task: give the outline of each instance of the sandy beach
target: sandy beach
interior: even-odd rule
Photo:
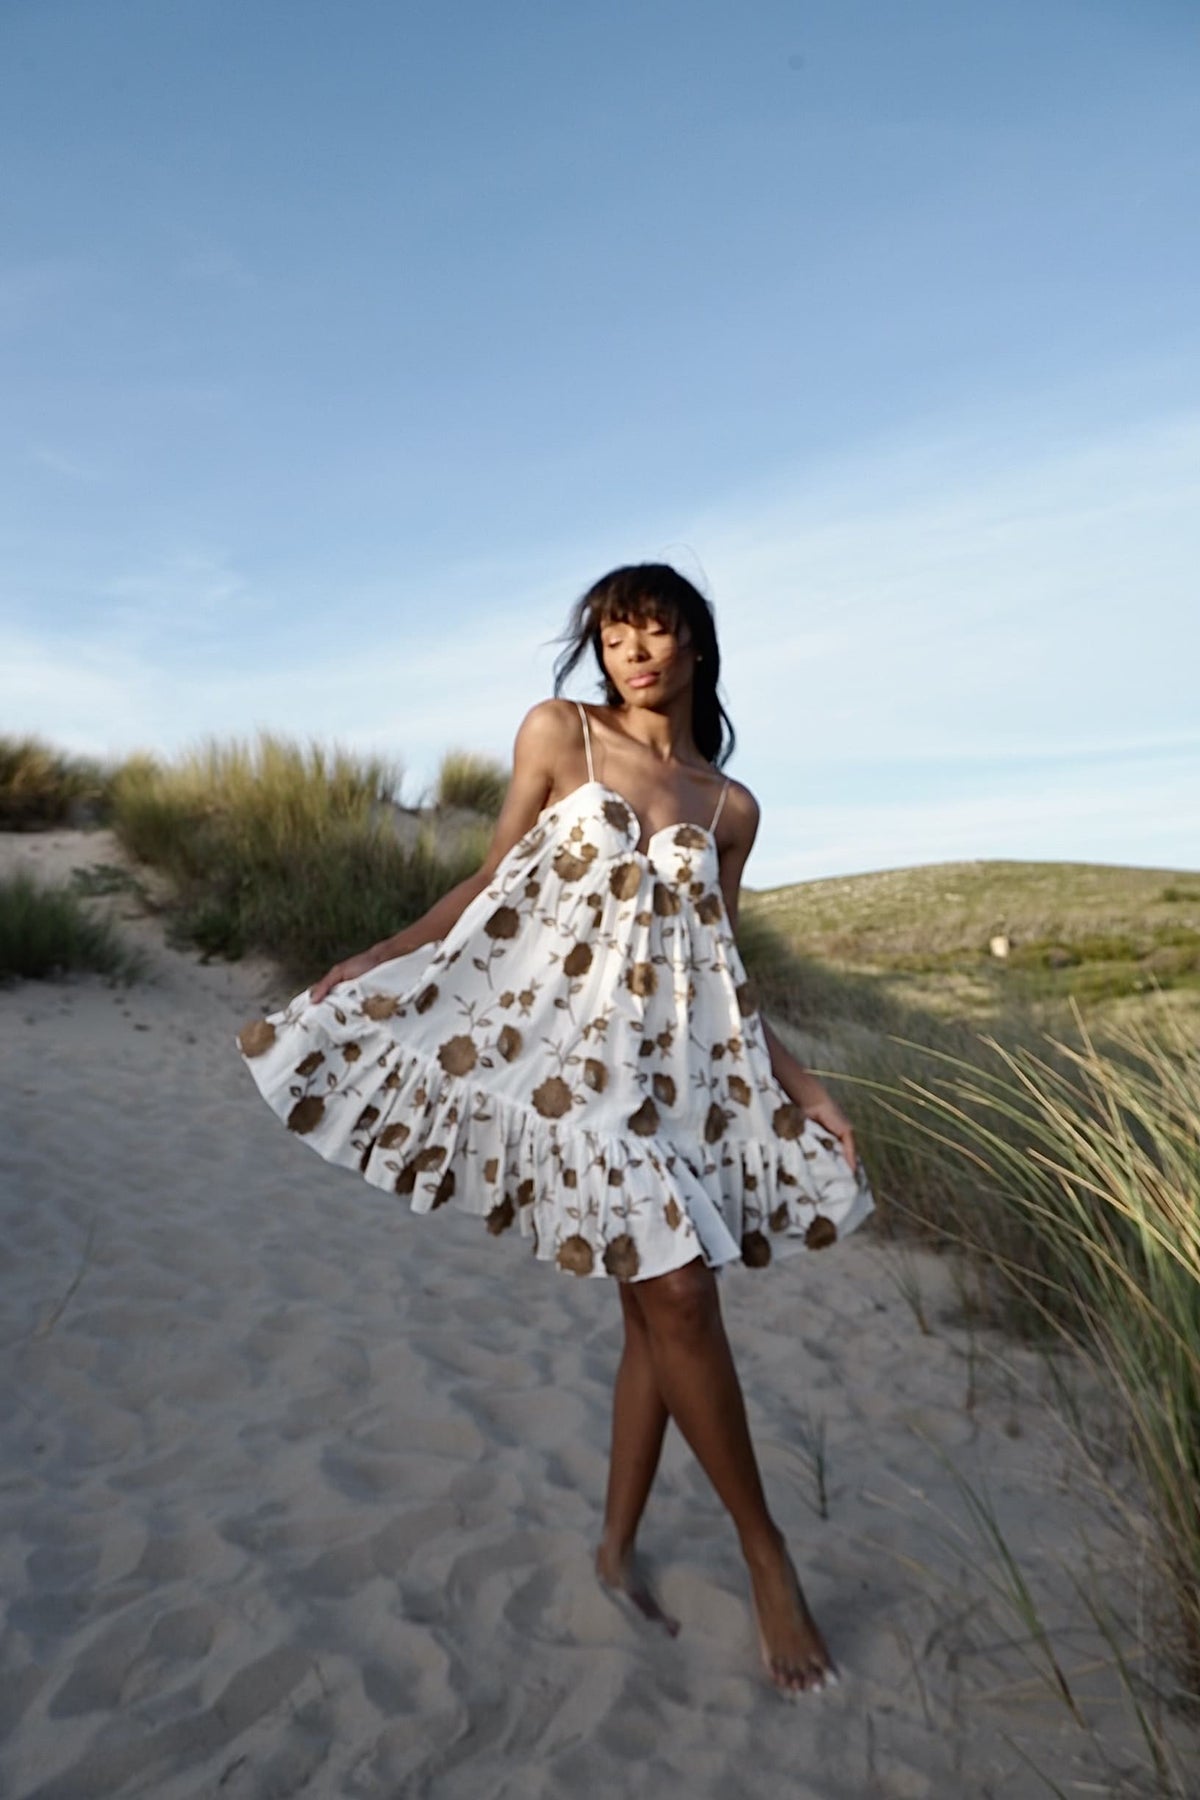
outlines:
[[[951,1267],[863,1231],[831,1254],[721,1276],[725,1309],[772,1503],[844,1676],[837,1690],[785,1702],[762,1677],[737,1542],[718,1501],[673,1431],[645,1524],[644,1555],[682,1629],[674,1641],[631,1619],[596,1586],[591,1559],[603,1501],[611,1384],[621,1337],[612,1286],[565,1276],[450,1210],[424,1220],[291,1139],[261,1102],[233,1047],[239,1024],[288,996],[269,965],[208,963],[166,945],[160,922],[120,893],[104,901],[147,957],[145,978],[125,990],[89,978],[0,989],[2,1249],[0,1791],[12,1800],[98,1800],[99,1796],[497,1800],[593,1794],[743,1800],[1026,1800],[1054,1781],[1068,1794],[1133,1793],[1146,1756],[1107,1649],[1073,1590],[1129,1568],[1137,1553],[1104,1511],[1048,1402],[1038,1356],[963,1325]],[[969,1518],[955,1471],[985,1494],[1040,1603],[1090,1729],[1073,1722],[1026,1631],[993,1583],[997,1564]],[[51,876],[123,859],[107,833],[52,832],[0,839],[0,869],[20,862]],[[921,1292],[929,1333],[900,1289],[914,1282]]]

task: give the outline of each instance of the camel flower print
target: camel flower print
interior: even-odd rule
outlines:
[[[570,1111],[572,1104],[572,1095],[570,1087],[561,1077],[555,1076],[546,1079],[533,1091],[532,1102],[537,1111],[545,1118],[556,1119],[564,1116]]]
[[[516,936],[520,927],[520,915],[514,907],[502,905],[493,912],[484,925],[484,930],[488,936],[494,940],[510,940]]]
[[[449,1074],[457,1076],[465,1076],[474,1069],[478,1058],[478,1052],[471,1036],[460,1034],[453,1037],[441,1045],[437,1053],[437,1059],[443,1069]]]
[[[239,1046],[244,1057],[249,1058],[262,1055],[274,1045],[278,1029],[272,1021],[265,1019],[256,1019],[245,1025],[239,1035]]]
[[[631,993],[640,997],[649,997],[655,993],[657,986],[657,976],[653,964],[647,961],[640,961],[632,964],[626,973],[625,982]]]
[[[591,967],[593,959],[593,952],[588,942],[576,942],[563,960],[563,970],[568,977],[577,978],[587,973]]]

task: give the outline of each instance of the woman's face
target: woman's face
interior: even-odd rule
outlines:
[[[601,644],[605,671],[626,705],[659,707],[687,687],[691,682],[695,659],[686,625],[679,636],[663,621],[651,618],[644,621],[614,621],[601,627]]]

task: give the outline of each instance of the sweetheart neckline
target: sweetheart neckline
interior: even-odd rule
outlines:
[[[626,808],[637,827],[637,837],[639,841],[643,829],[642,822],[634,807],[626,798],[611,787],[597,778],[590,778],[557,800],[542,808],[535,823],[539,823],[549,812],[564,805],[585,789],[591,787],[600,788]],[[632,854],[648,856],[650,847],[657,838],[666,832],[678,830],[685,826],[703,833],[715,849],[716,845],[715,832],[709,827],[685,820],[680,820],[659,828],[648,837],[646,850],[641,850],[635,841]]]

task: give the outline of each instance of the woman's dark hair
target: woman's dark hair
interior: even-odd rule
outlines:
[[[667,564],[645,563],[620,567],[605,575],[584,593],[575,606],[561,641],[565,646],[555,664],[555,695],[559,694],[590,645],[599,668],[608,706],[620,704],[620,696],[603,667],[602,631],[614,622],[641,623],[654,618],[680,636],[686,632],[699,657],[694,671],[692,731],[698,749],[714,766],[724,766],[735,746],[735,731],[717,695],[720,659],[712,607],[694,585]]]

